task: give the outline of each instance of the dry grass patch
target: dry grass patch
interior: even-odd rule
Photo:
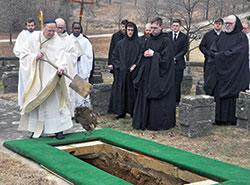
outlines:
[[[37,170],[26,164],[24,164],[20,161],[13,158],[1,152],[0,153],[0,184],[9,185],[14,185],[12,184],[19,185],[36,185],[40,184],[53,185],[57,185],[56,181],[49,180],[45,178],[46,174],[43,172]]]
[[[204,57],[203,55],[197,46],[199,46],[199,45],[201,41],[200,38],[199,40],[195,40],[191,43],[190,48],[191,49],[197,47],[197,48],[191,51],[190,54],[190,61],[195,62],[202,62],[204,61]]]

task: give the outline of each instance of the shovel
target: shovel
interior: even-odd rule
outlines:
[[[92,85],[88,82],[80,77],[80,76],[76,74],[73,79],[66,73],[64,71],[63,74],[64,75],[71,80],[71,82],[69,86],[76,92],[81,96],[85,98],[88,96],[91,91],[92,87]],[[58,69],[58,65],[57,67],[55,64],[48,60],[42,60],[44,59],[40,60],[48,63],[51,65],[56,69]]]

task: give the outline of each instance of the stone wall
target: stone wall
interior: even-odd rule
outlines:
[[[16,70],[15,70],[8,72],[4,72],[2,76],[2,83],[4,87],[4,93],[13,93],[18,92],[18,71],[16,67]]]

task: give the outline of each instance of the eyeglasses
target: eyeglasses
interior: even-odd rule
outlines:
[[[227,24],[231,25],[234,23],[230,22],[225,22],[226,26]]]
[[[151,27],[151,29],[158,29],[160,27]]]

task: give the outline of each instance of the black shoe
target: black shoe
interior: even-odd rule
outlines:
[[[59,133],[55,133],[56,137],[56,139],[60,140],[64,139],[64,137],[63,132],[57,132]]]
[[[33,138],[34,132],[32,132],[30,136],[30,138]]]
[[[123,115],[119,115],[114,118],[117,120],[123,118],[125,118],[126,114],[121,114]]]

